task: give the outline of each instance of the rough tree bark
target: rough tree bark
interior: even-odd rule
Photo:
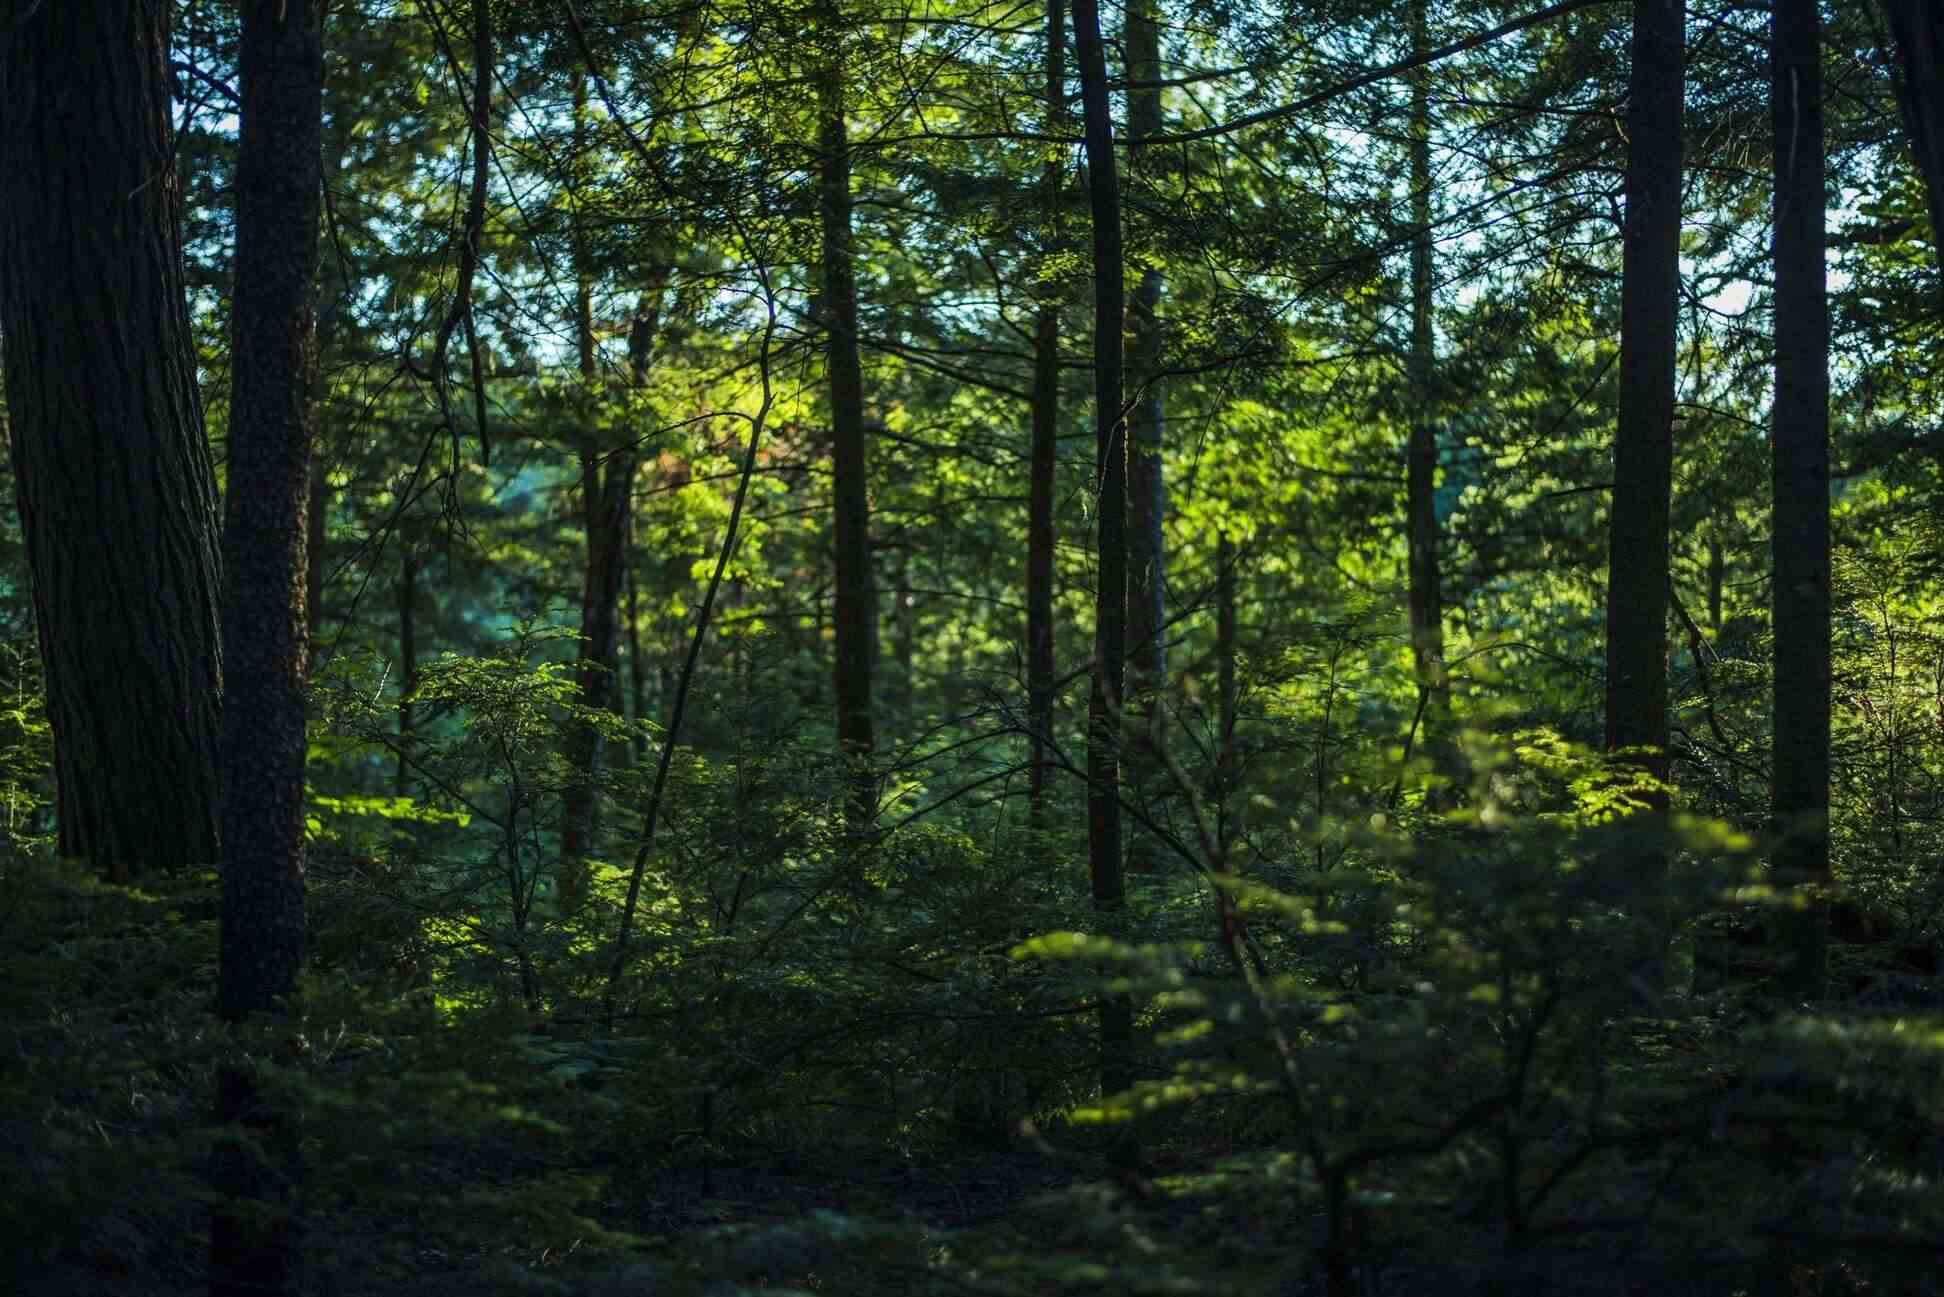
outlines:
[[[1774,339],[1776,372],[1772,419],[1773,758],[1774,877],[1783,886],[1826,884],[1830,874],[1828,823],[1830,772],[1831,675],[1830,642],[1829,333],[1826,282],[1825,150],[1818,0],[1776,0],[1773,11],[1771,114],[1774,133]],[[1783,914],[1780,939],[1788,959],[1780,980],[1797,996],[1818,999],[1824,989],[1826,957],[1823,905]]]
[[[1087,741],[1090,880],[1095,910],[1112,915],[1124,907],[1119,756],[1120,711],[1124,700],[1127,585],[1127,428],[1122,406],[1125,286],[1119,190],[1098,0],[1072,0],[1075,45],[1082,90],[1084,138],[1091,212],[1095,298],[1094,343],[1098,552],[1094,655]],[[1104,994],[1099,1004],[1102,1093],[1117,1093],[1132,1084],[1132,1007],[1126,995]]]
[[[818,76],[819,169],[822,293],[833,444],[835,680],[838,746],[851,774],[846,820],[854,832],[869,828],[876,811],[876,786],[870,763],[873,747],[872,669],[876,658],[876,601],[872,562],[852,209],[851,155],[845,110],[846,70],[837,42],[835,12],[825,13],[834,46]]]
[[[1029,471],[1029,506],[1026,586],[1029,759],[1029,819],[1036,833],[1046,831],[1046,794],[1052,733],[1055,666],[1053,591],[1055,547],[1054,500],[1059,404],[1060,299],[1052,285],[1042,285],[1035,323]],[[1047,0],[1043,75],[1048,133],[1063,134],[1069,116],[1065,106],[1065,0]],[[1059,225],[1064,168],[1061,160],[1053,157],[1042,168],[1041,183],[1048,224],[1047,251],[1056,251],[1061,241]]]
[[[244,7],[240,64],[243,99],[238,163],[231,421],[224,531],[226,691],[222,731],[224,901],[222,1005],[230,1016],[268,1007],[291,987],[303,950],[303,837],[304,687],[307,639],[305,591],[314,279],[320,210],[321,32],[317,7],[272,0],[252,0]]]
[[[247,0],[241,16],[231,419],[223,542],[224,573],[223,638],[227,674],[221,734],[223,900],[220,924],[218,1010],[229,1021],[276,1008],[293,989],[305,946],[304,808],[307,526],[314,365],[313,300],[321,203],[322,40],[320,6],[285,0]],[[251,1129],[254,1139],[221,1138],[212,1153],[212,1176],[223,1197],[212,1214],[209,1260],[211,1297],[290,1292],[296,1287],[295,1117],[261,1095],[248,1061],[219,1069],[216,1120]]]
[[[1621,328],[1606,617],[1606,749],[1632,752],[1631,762],[1660,781],[1667,775],[1668,693],[1665,634],[1669,564],[1669,526],[1676,363],[1679,231],[1681,223],[1685,5],[1682,0],[1640,0],[1634,7],[1626,136],[1628,144],[1623,225]],[[1660,928],[1666,856],[1663,847],[1651,842],[1629,853],[1638,866],[1642,914],[1653,928]],[[1642,961],[1641,974],[1654,986],[1663,978],[1658,936]],[[1643,832],[1655,837],[1666,798],[1656,795]]]
[[[30,565],[55,747],[59,850],[124,878],[144,867],[216,862],[219,852],[217,749],[222,678],[216,497],[202,423],[181,269],[177,179],[170,135],[166,0],[69,0],[13,8],[0,49],[0,168],[7,190],[0,206],[0,318],[17,504]]]

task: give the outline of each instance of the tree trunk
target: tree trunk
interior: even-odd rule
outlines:
[[[1914,161],[1924,181],[1932,227],[1933,253],[1944,272],[1944,4],[1936,0],[1883,0],[1891,32],[1897,71],[1895,85]]]
[[[411,543],[400,538],[400,569],[397,590],[397,634],[399,657],[399,700],[397,708],[397,739],[399,751],[395,772],[395,794],[400,797],[410,796],[411,771],[408,759],[415,740],[415,704],[413,698],[418,681],[417,615],[419,558]]]
[[[1225,862],[1228,858],[1232,829],[1230,813],[1236,773],[1235,737],[1238,715],[1237,656],[1236,556],[1233,540],[1224,531],[1218,539],[1217,562],[1217,646],[1219,698],[1216,775],[1217,848]]]
[[[1045,833],[1049,746],[1052,740],[1055,667],[1053,592],[1055,548],[1054,501],[1059,405],[1060,301],[1052,287],[1043,285],[1035,322],[1031,425],[1027,575],[1027,644],[1029,759],[1029,819],[1036,833]],[[1064,0],[1047,0],[1044,78],[1047,130],[1057,134],[1066,126]],[[1046,253],[1055,253],[1060,247],[1061,190],[1064,169],[1059,158],[1047,160],[1040,176],[1047,219]]]
[[[846,73],[841,54],[833,50],[818,82],[822,302],[833,443],[835,679],[838,745],[851,779],[846,821],[854,832],[867,829],[875,817],[876,795],[871,759],[873,747],[872,670],[876,656],[876,606],[869,525],[867,470],[852,221],[851,160],[845,111]],[[838,40],[834,16],[825,15],[833,44]]]
[[[1124,901],[1119,765],[1120,712],[1124,699],[1127,580],[1127,439],[1122,409],[1124,278],[1120,201],[1098,0],[1073,0],[1073,22],[1083,101],[1084,136],[1091,207],[1095,301],[1094,342],[1098,561],[1094,671],[1090,693],[1087,747],[1090,877],[1095,910],[1111,916],[1122,910]],[[1132,1085],[1132,1006],[1126,995],[1103,994],[1100,1001],[1101,1079],[1103,1094],[1117,1093]]]
[[[625,624],[629,670],[629,711],[635,727],[630,743],[629,762],[637,764],[645,759],[647,738],[646,724],[648,720],[645,665],[642,658],[639,605],[639,579],[636,562],[637,519],[635,510],[630,508],[624,560],[625,600]]]
[[[908,532],[899,550],[896,568],[893,615],[894,655],[897,669],[896,686],[895,720],[901,734],[907,740],[916,737],[915,700],[915,656],[917,621],[916,597],[910,583],[911,549],[915,534]]]
[[[1685,6],[1682,0],[1642,0],[1634,7],[1627,129],[1620,356],[1606,619],[1606,749],[1631,753],[1629,760],[1659,780],[1666,777],[1668,687],[1665,636],[1668,581],[1673,419],[1675,399],[1679,230],[1681,221]],[[1657,794],[1643,832],[1656,840],[1628,852],[1638,863],[1643,915],[1654,929],[1661,927],[1666,855],[1657,839],[1665,797]],[[1642,962],[1642,974],[1656,987],[1662,979],[1659,936]]]
[[[1150,264],[1142,269],[1129,305],[1127,321],[1131,337],[1130,371],[1135,393],[1129,420],[1128,537],[1130,580],[1127,617],[1133,709],[1143,737],[1125,757],[1127,782],[1140,789],[1144,801],[1164,792],[1161,760],[1152,747],[1162,737],[1158,727],[1166,681],[1165,626],[1166,563],[1164,521],[1166,499],[1162,465],[1165,411],[1161,374],[1162,337],[1158,312],[1163,289],[1162,273]],[[1141,173],[1154,169],[1143,142],[1161,129],[1160,66],[1154,0],[1137,0],[1124,12],[1128,80],[1146,85],[1127,91],[1129,168]],[[1144,874],[1155,869],[1156,843],[1137,826],[1129,830],[1129,868]]]
[[[1725,574],[1725,553],[1719,530],[1712,530],[1707,543],[1708,549],[1706,581],[1707,604],[1710,632],[1718,638],[1722,629]]]
[[[1412,323],[1407,368],[1409,415],[1407,481],[1408,610],[1417,684],[1426,701],[1421,709],[1426,751],[1435,752],[1444,729],[1443,713],[1446,700],[1438,523],[1435,500],[1438,453],[1434,415],[1435,337],[1433,327],[1432,181],[1430,163],[1429,71],[1419,67],[1410,79],[1409,159],[1411,219],[1414,233],[1410,265]],[[1421,55],[1430,48],[1426,0],[1410,0],[1409,19],[1413,54]]]
[[[627,564],[627,546],[637,455],[631,444],[604,453],[590,446],[581,452],[581,497],[586,553],[583,581],[577,693],[582,707],[610,711],[616,705],[621,595]],[[576,725],[570,737],[570,779],[563,799],[561,905],[571,911],[585,899],[588,881],[586,860],[598,836],[600,813],[599,783],[605,760],[605,740],[593,725]],[[659,312],[651,307],[638,314],[630,336],[631,369],[639,382],[647,374]],[[584,377],[593,374],[592,335],[587,296],[581,296]]]
[[[177,179],[170,135],[168,5],[158,0],[69,0],[12,8],[0,48],[0,172],[7,180],[0,216],[0,313],[17,503],[34,588],[59,791],[59,850],[125,878],[142,867],[214,863],[219,855],[217,752],[222,675],[216,497],[202,425],[181,269]]]
[[[243,5],[239,52],[240,124],[236,194],[231,418],[223,547],[225,581],[222,624],[227,677],[221,732],[223,895],[220,932],[218,1008],[232,1022],[252,1012],[275,1011],[294,987],[305,944],[304,811],[307,525],[314,370],[313,301],[321,201],[322,42],[320,8],[309,4],[251,0]],[[209,1264],[211,1297],[292,1292],[295,1288],[295,1117],[263,1101],[248,1062],[220,1069],[216,1120],[255,1128],[256,1140],[220,1139],[211,1159],[217,1189],[226,1196],[212,1215]]]
[[[1829,336],[1826,290],[1825,163],[1819,18],[1816,0],[1776,0],[1773,16],[1771,112],[1774,131],[1774,342],[1772,580],[1774,646],[1773,749],[1774,877],[1783,886],[1826,884],[1830,874],[1828,824],[1830,771],[1831,675],[1830,651]],[[1815,1000],[1823,993],[1826,963],[1823,906],[1783,915],[1783,947],[1789,958],[1781,980],[1798,996]]]

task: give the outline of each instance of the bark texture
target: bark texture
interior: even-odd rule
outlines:
[[[872,675],[876,654],[876,603],[869,524],[867,465],[852,212],[851,155],[845,109],[845,67],[837,53],[820,73],[818,88],[822,309],[825,313],[827,377],[833,442],[835,683],[838,745],[852,775],[847,815],[853,831],[867,827],[875,816],[876,790],[870,763],[874,745]]]
[[[1112,915],[1124,906],[1119,749],[1120,712],[1124,700],[1127,586],[1127,428],[1122,409],[1125,285],[1119,189],[1098,0],[1072,0],[1075,46],[1082,87],[1084,141],[1091,211],[1095,297],[1094,342],[1098,564],[1095,615],[1095,659],[1090,693],[1087,749],[1090,879],[1095,910]],[[1102,1092],[1113,1094],[1131,1085],[1132,1011],[1126,996],[1104,994],[1100,1006]]]
[[[1774,648],[1773,810],[1778,842],[1772,859],[1776,882],[1786,886],[1828,882],[1831,691],[1830,633],[1829,336],[1826,277],[1825,154],[1818,0],[1776,0],[1773,13],[1771,113],[1774,132],[1774,335],[1776,374],[1772,421],[1772,581]],[[1826,954],[1822,906],[1786,915],[1783,939],[1788,961],[1782,978],[1797,995],[1817,999],[1824,989]]]
[[[57,771],[59,850],[123,878],[145,867],[215,862],[218,858],[217,750],[222,682],[216,495],[203,431],[181,269],[178,192],[170,135],[167,0],[70,0],[15,9],[0,45],[0,139],[0,319],[18,507],[34,587]]]
[[[314,336],[313,298],[321,207],[322,42],[320,8],[303,0],[249,0],[243,5],[239,59],[241,107],[237,171],[231,422],[224,532],[223,639],[227,673],[221,740],[223,874],[218,1009],[229,1020],[272,1009],[292,991],[305,949],[304,843],[305,673],[310,628],[306,592]],[[219,1138],[211,1156],[214,1185],[225,1197],[212,1213],[209,1260],[211,1297],[296,1292],[296,1116],[265,1100],[249,1062],[220,1068],[216,1119],[224,1127],[250,1129],[253,1139]]]
[[[315,5],[253,0],[244,6],[240,63],[242,106],[238,163],[231,422],[224,531],[226,692],[222,733],[224,880],[221,1004],[229,1017],[267,1008],[290,990],[303,955],[304,919],[303,803],[304,689],[308,633],[305,584],[313,364],[313,304],[321,189],[321,30]]]

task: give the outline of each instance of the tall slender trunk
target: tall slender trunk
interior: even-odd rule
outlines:
[[[1710,632],[1718,637],[1722,630],[1724,586],[1725,582],[1725,552],[1719,530],[1711,530],[1707,544],[1706,594]]]
[[[1128,307],[1127,323],[1131,342],[1128,364],[1134,392],[1129,418],[1128,507],[1129,590],[1127,607],[1131,703],[1145,738],[1124,755],[1127,782],[1149,797],[1161,792],[1162,764],[1152,746],[1162,738],[1158,727],[1166,681],[1165,625],[1166,617],[1165,487],[1162,464],[1165,410],[1161,373],[1162,337],[1159,310],[1163,289],[1163,273],[1150,263],[1141,270]],[[1135,0],[1125,10],[1126,76],[1139,87],[1127,90],[1129,170],[1145,175],[1154,172],[1153,155],[1142,145],[1161,128],[1160,62],[1154,0]],[[1157,844],[1137,826],[1129,830],[1129,868],[1144,873],[1154,870]]]
[[[1924,181],[1931,223],[1934,255],[1944,272],[1944,7],[1935,0],[1883,0],[1892,35],[1897,71],[1895,85],[1913,158]]]
[[[630,509],[625,558],[625,623],[629,672],[629,712],[635,726],[630,744],[629,760],[636,765],[645,759],[647,738],[646,724],[649,718],[647,710],[645,665],[642,659],[639,602],[639,579],[636,561],[637,520],[635,511]]]
[[[60,854],[87,858],[119,879],[150,866],[214,863],[219,853],[217,746],[222,682],[216,497],[196,386],[196,364],[182,281],[177,178],[170,130],[168,5],[151,0],[11,5],[0,41],[0,126],[0,320],[17,504],[33,586],[55,756]]]
[[[315,363],[313,310],[320,216],[323,57],[320,7],[247,0],[241,14],[231,408],[223,546],[224,569],[223,636],[227,674],[220,742],[222,877],[217,1009],[229,1021],[272,1010],[293,990],[305,947],[304,809],[307,527]],[[211,1297],[285,1293],[296,1290],[296,1118],[261,1097],[249,1062],[219,1069],[217,1121],[253,1128],[253,1141],[223,1137],[212,1152],[212,1179],[225,1196],[212,1212],[209,1267]]]
[[[1825,154],[1818,0],[1776,0],[1773,11],[1771,114],[1774,132],[1774,338],[1776,373],[1772,418],[1772,580],[1774,647],[1773,812],[1778,839],[1773,858],[1774,878],[1784,886],[1827,883],[1830,875],[1828,818],[1830,773],[1831,672],[1830,653],[1829,334],[1826,287]],[[1824,988],[1826,960],[1823,907],[1817,904],[1786,916],[1784,939],[1791,957],[1782,979],[1797,995],[1818,999]]]
[[[397,635],[399,656],[400,692],[397,708],[398,754],[394,778],[396,796],[410,796],[412,784],[410,760],[416,737],[414,696],[419,679],[417,629],[419,555],[411,543],[400,540],[400,567],[397,588]]]
[[[1124,279],[1120,200],[1098,0],[1072,0],[1075,44],[1082,89],[1084,140],[1090,198],[1095,289],[1094,345],[1098,554],[1094,657],[1087,742],[1090,881],[1096,910],[1112,916],[1124,908],[1119,756],[1120,711],[1124,700],[1127,583],[1127,429],[1122,410]],[[1103,994],[1099,1003],[1102,1092],[1117,1093],[1132,1084],[1132,1005],[1126,995]]]
[[[306,513],[306,584],[307,670],[314,676],[321,665],[325,647],[323,628],[325,615],[324,592],[328,573],[326,557],[330,505],[334,494],[330,482],[331,457],[324,442],[329,394],[328,377],[334,343],[351,307],[348,277],[340,292],[320,292],[315,337],[317,380],[313,383],[311,420],[313,441]],[[352,135],[348,126],[342,124],[342,114],[332,113],[341,120],[338,128],[324,133],[322,169],[323,194],[327,195],[342,171]],[[330,98],[332,81],[327,64],[325,95]]]
[[[1662,781],[1667,774],[1668,694],[1665,634],[1668,583],[1673,419],[1675,401],[1679,232],[1681,223],[1685,5],[1682,0],[1640,0],[1634,7],[1627,130],[1618,416],[1616,425],[1606,620],[1606,749],[1631,751],[1631,761]],[[1654,842],[1630,852],[1639,870],[1643,913],[1654,927],[1661,926],[1666,857],[1664,847]],[[1641,967],[1650,984],[1658,985],[1663,976],[1657,936]],[[1645,832],[1656,837],[1666,798],[1657,793]]]
[[[625,573],[637,452],[631,442],[606,448],[584,438],[580,450],[580,501],[584,551],[579,647],[576,685],[579,705],[594,710],[613,710],[618,700],[620,601]],[[581,722],[568,735],[569,776],[562,800],[559,902],[569,912],[583,904],[590,881],[587,861],[598,840],[601,808],[600,783],[606,759],[605,737],[596,725]],[[598,370],[592,303],[592,269],[584,230],[577,219],[571,228],[575,273],[575,327],[577,368],[585,389],[592,395]],[[645,378],[660,317],[659,278],[637,313],[629,338],[631,372],[637,385]],[[586,148],[586,87],[584,78],[576,77],[572,110],[577,153]]]
[[[852,221],[851,160],[845,105],[847,75],[841,52],[833,48],[818,78],[819,154],[822,290],[833,447],[835,680],[838,746],[851,774],[846,820],[854,833],[868,828],[876,813],[876,784],[870,765],[873,747],[872,671],[876,656],[876,605],[869,526],[866,449]],[[834,47],[839,39],[835,11],[826,10],[825,21]]]
[[[1046,805],[1056,663],[1053,615],[1053,590],[1055,547],[1054,500],[1059,404],[1060,301],[1057,292],[1046,286],[1036,314],[1034,339],[1026,583],[1029,758],[1029,819],[1036,834],[1047,830]],[[1065,107],[1065,0],[1047,0],[1044,84],[1048,133],[1061,133],[1069,117]],[[1061,191],[1065,176],[1062,161],[1056,157],[1045,162],[1040,180],[1048,228],[1044,248],[1049,255],[1060,248]]]
[[[585,544],[577,682],[578,701],[583,707],[611,711],[616,703],[621,623],[620,600],[627,563],[627,548],[637,455],[631,442],[606,451],[588,444],[582,448],[580,497]],[[587,858],[594,849],[600,825],[600,781],[606,758],[605,736],[593,724],[581,724],[570,735],[571,774],[563,799],[560,888],[561,905],[570,911],[584,902],[589,881]],[[629,339],[631,369],[639,382],[648,370],[658,320],[658,300],[638,312]],[[591,381],[593,370],[590,294],[582,290],[577,306],[586,347],[582,354],[582,374]]]
[[[1425,700],[1422,712],[1427,751],[1435,752],[1444,728],[1442,715],[1446,701],[1438,524],[1435,503],[1438,452],[1435,417],[1435,340],[1433,326],[1433,223],[1428,69],[1418,68],[1410,78],[1409,158],[1411,218],[1414,233],[1410,263],[1412,318],[1407,368],[1409,415],[1407,485],[1408,609],[1417,685]],[[1426,0],[1410,0],[1409,19],[1413,54],[1422,54],[1430,48]]]
[[[901,734],[908,739],[915,735],[915,659],[917,611],[916,598],[911,588],[911,547],[915,533],[907,533],[904,544],[900,547],[896,566],[893,617],[895,662],[897,669],[895,718]]]
[[[1233,539],[1224,531],[1217,540],[1217,602],[1218,722],[1216,776],[1217,848],[1226,862],[1232,829],[1230,813],[1238,761],[1235,746],[1238,714],[1236,553]]]

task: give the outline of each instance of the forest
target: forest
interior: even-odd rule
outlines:
[[[9,509],[0,528],[0,1290],[42,1295],[893,1297],[1938,1294],[1944,1275],[1944,0],[0,0],[0,350]]]

